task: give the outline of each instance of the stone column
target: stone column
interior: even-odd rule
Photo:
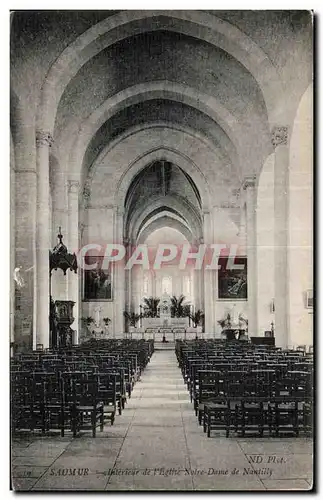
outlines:
[[[245,203],[243,195],[242,198],[240,208],[240,213],[239,230],[240,246],[246,249],[247,242],[246,233],[246,210]]]
[[[288,140],[288,127],[284,126],[275,126],[272,132],[272,143],[275,149],[274,182],[274,215],[275,267],[274,271],[275,291],[275,329],[276,345],[286,347],[289,341],[289,325],[288,316],[289,312],[288,283],[288,213],[288,171],[289,163]]]
[[[176,294],[174,295],[178,296],[183,293],[185,295],[183,291],[182,280],[182,275],[173,273],[173,269],[171,266],[170,276],[172,277],[173,287],[173,295]]]
[[[49,132],[38,130],[36,133],[36,155],[37,177],[37,197],[36,236],[36,322],[35,326],[36,340],[36,344],[42,344],[44,348],[49,347],[49,252],[50,248],[49,219],[50,215],[49,210],[49,196],[50,192],[49,181],[49,149],[54,141]]]
[[[130,269],[125,271],[125,308],[129,313],[133,309],[134,301],[134,294],[138,294],[138,290],[133,287],[133,280],[138,280],[138,274],[137,270]],[[124,238],[124,244],[126,248],[126,263],[130,259],[132,252],[133,245],[131,240]]]
[[[16,203],[15,188],[16,190],[15,176],[14,153],[13,144],[11,140],[10,149],[10,324],[10,342],[14,342],[15,338],[14,333],[15,309],[15,287],[16,283],[12,282],[12,277],[14,276],[15,262],[15,238],[16,226],[15,222],[16,214]]]
[[[194,268],[193,273],[193,277],[194,295],[194,299],[195,311],[201,308],[204,312],[204,295],[202,287],[203,281],[203,269],[201,270],[195,270]]]
[[[126,287],[125,278],[125,259],[121,261],[117,261],[112,268],[112,295],[114,307],[114,324],[115,334],[119,336],[125,333],[125,325],[123,313],[125,309],[125,285]],[[123,219],[124,215],[123,210],[117,209],[114,215],[114,225],[115,229],[114,233],[115,237],[115,242],[118,244],[123,244]]]
[[[194,308],[197,309],[198,309],[200,305],[199,302],[199,284],[198,271],[195,270],[194,269],[192,274],[193,276],[193,294]]]
[[[36,344],[36,223],[37,176],[36,165],[36,158],[35,135],[33,125],[27,111],[23,109],[23,114],[15,124],[11,144],[10,158],[11,166],[11,173],[12,203],[11,220],[13,224],[11,231],[12,264],[13,268],[10,277],[10,286],[13,294],[12,301],[14,308],[12,318],[15,347],[20,351],[33,348]],[[19,267],[24,281],[24,286],[19,286],[14,279],[14,270]]]
[[[151,286],[152,294],[150,294],[154,297],[156,297],[156,287],[157,277],[155,272],[154,272],[150,275],[152,275],[152,288]]]
[[[214,271],[207,268],[204,262],[202,273],[204,277],[204,303],[205,325],[205,333],[214,333],[214,309],[215,297],[213,288],[212,284],[213,280],[213,275]],[[212,244],[212,237],[213,233],[212,228],[212,222],[210,212],[204,211],[204,218],[203,230],[204,238],[204,243],[208,245]]]
[[[256,225],[256,184],[255,177],[245,178],[243,185],[243,189],[245,192],[246,214],[247,266],[247,282],[248,304],[248,332],[249,336],[259,336],[258,327],[257,314],[258,310],[257,305],[257,248]]]
[[[80,184],[78,180],[67,180],[68,202],[68,239],[67,237],[68,245],[68,249],[69,253],[74,253],[77,255],[80,249],[79,248],[79,192]],[[74,321],[71,325],[71,328],[76,332],[73,341],[77,345],[79,340],[80,302],[80,289],[79,285],[80,281],[80,274],[83,269],[78,268],[77,274],[70,270],[67,271],[68,287],[68,300],[71,300],[75,302],[73,310]]]

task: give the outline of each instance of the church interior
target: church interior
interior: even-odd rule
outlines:
[[[313,109],[313,19],[310,11],[164,10],[123,10],[51,11],[16,11],[10,14],[10,318],[11,486],[15,491],[310,490],[313,486]]]

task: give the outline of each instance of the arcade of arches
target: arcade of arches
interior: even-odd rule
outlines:
[[[49,347],[49,285],[54,300],[74,300],[74,343],[80,339],[83,317],[95,316],[99,305],[101,317],[110,317],[109,332],[118,338],[126,333],[124,311],[137,311],[143,296],[160,296],[165,290],[172,295],[184,294],[193,306],[205,312],[204,333],[216,336],[221,332],[218,322],[232,308],[249,319],[249,336],[261,336],[274,325],[277,346],[312,345],[312,314],[306,303],[306,293],[312,289],[312,24],[310,13],[303,11],[242,12],[230,11],[135,11],[63,11],[15,12],[11,19],[11,275],[20,267],[25,286],[11,286],[11,339],[20,351],[40,344]],[[218,271],[195,270],[192,265],[181,272],[172,263],[155,272],[137,264],[129,272],[121,266],[114,266],[109,300],[84,300],[83,273],[53,271],[50,284],[48,253],[56,244],[59,226],[69,251],[77,253],[84,245],[126,244],[127,250],[138,245],[174,244],[179,248],[184,245],[217,244],[236,245],[238,255],[248,257],[247,299],[238,301],[218,297]]]

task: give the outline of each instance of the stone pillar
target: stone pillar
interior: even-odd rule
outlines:
[[[123,335],[125,332],[125,323],[124,319],[125,301],[125,258],[121,261],[117,261],[112,269],[112,295],[114,307],[114,333],[117,335]],[[118,244],[123,244],[123,219],[124,215],[123,210],[117,209],[114,215],[115,241]]]
[[[194,302],[195,310],[202,309],[204,309],[204,306],[202,302],[201,289],[201,281],[202,283],[201,277],[202,271],[198,270],[193,270],[193,276],[194,298]]]
[[[215,299],[213,287],[212,285],[213,281],[213,275],[214,271],[207,268],[206,264],[204,263],[202,272],[204,279],[204,307],[205,321],[204,319],[206,333],[214,333],[214,309]],[[213,233],[211,216],[210,212],[205,211],[204,214],[203,232],[204,236],[204,243],[208,245],[212,244],[212,237]]]
[[[170,276],[172,277],[173,287],[173,295],[180,296],[180,294],[184,294],[182,282],[182,275],[180,274],[173,273],[173,268],[171,268]]]
[[[243,185],[243,189],[245,192],[246,214],[247,266],[247,282],[248,304],[248,332],[249,336],[259,336],[257,316],[258,311],[257,304],[257,248],[256,225],[256,184],[255,177],[245,178]]]
[[[54,141],[49,132],[38,130],[36,133],[36,155],[37,177],[37,200],[36,233],[36,322],[35,326],[36,340],[36,344],[42,344],[44,348],[49,347],[49,255],[50,245],[49,222],[50,217],[49,200],[49,149]]]
[[[154,297],[156,297],[156,294],[157,276],[154,270],[151,275],[152,277],[152,285],[151,289],[152,291],[151,295]]]
[[[138,280],[138,274],[137,270],[130,269],[125,271],[125,307],[124,309],[130,312],[133,308],[134,302],[133,298],[134,292],[138,294],[138,292],[133,285],[133,280]],[[126,263],[130,259],[132,252],[133,245],[131,240],[124,238],[124,244],[126,248]]]
[[[78,180],[67,180],[68,202],[68,239],[67,237],[68,244],[67,246],[69,253],[74,253],[77,255],[79,251],[79,192],[80,184]],[[79,285],[80,281],[80,274],[83,269],[78,268],[77,274],[70,270],[67,271],[68,289],[68,300],[71,300],[75,302],[73,310],[74,321],[71,325],[71,328],[76,332],[73,341],[74,344],[78,344],[79,339],[80,319],[80,289]]]
[[[245,200],[241,202],[240,211],[239,232],[240,243],[240,247],[244,248],[246,251],[247,242],[246,231],[247,233],[246,224],[246,211]],[[242,195],[242,200],[243,200],[244,197]]]
[[[272,143],[275,149],[274,182],[274,215],[275,267],[274,271],[275,285],[275,329],[276,345],[286,347],[289,341],[289,325],[288,316],[289,312],[288,281],[288,217],[288,171],[289,163],[288,140],[288,128],[285,126],[275,126],[272,132]]]
[[[14,125],[12,132],[11,151],[10,159],[11,163],[12,200],[12,207],[11,218],[15,225],[11,229],[13,255],[12,262],[13,269],[10,275],[10,286],[13,292],[12,303],[14,307],[12,319],[14,332],[15,347],[20,351],[33,348],[36,344],[36,300],[35,296],[36,290],[36,209],[37,187],[36,153],[34,128],[29,113],[24,109],[18,120]],[[19,268],[24,281],[24,286],[19,286],[14,279],[14,268]]]
[[[14,148],[11,136],[10,153],[10,343],[14,342],[15,338],[14,332],[15,310],[15,288],[16,284],[11,280],[14,275],[15,265],[15,236],[16,226],[15,222],[16,214],[16,203],[15,188],[16,190],[15,178]]]

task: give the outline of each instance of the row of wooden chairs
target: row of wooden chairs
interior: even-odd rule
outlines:
[[[68,429],[75,437],[80,431],[90,429],[94,438],[98,427],[102,431],[107,420],[113,425],[117,410],[120,415],[135,383],[139,378],[142,371],[148,363],[153,352],[153,344],[150,340],[148,344],[142,341],[134,341],[116,345],[114,343],[86,346],[86,349],[76,349],[51,352],[33,352],[18,356],[13,360],[11,370],[11,416],[13,433],[19,430],[39,430],[43,433],[56,429],[60,430],[62,437]],[[131,351],[127,352],[124,347],[131,347]]]
[[[243,436],[249,431],[261,436],[266,432],[270,435],[278,435],[282,432],[291,432],[297,436],[301,432],[310,433],[312,428],[313,384],[313,358],[304,351],[280,350],[271,347],[253,346],[249,348],[245,345],[202,341],[178,342],[176,346],[176,354],[185,381],[187,385],[198,421],[208,436],[216,429],[225,430],[227,437],[232,430]]]
[[[228,397],[211,401],[204,404],[203,425],[203,429],[209,438],[212,430],[225,430],[227,438],[232,431],[243,437],[248,433],[261,437],[265,434],[276,437],[290,433],[295,436],[299,436],[300,431],[310,436],[312,428],[312,405],[311,400],[304,400],[303,398],[291,397],[283,397],[263,398],[256,396],[242,396],[231,399]]]

